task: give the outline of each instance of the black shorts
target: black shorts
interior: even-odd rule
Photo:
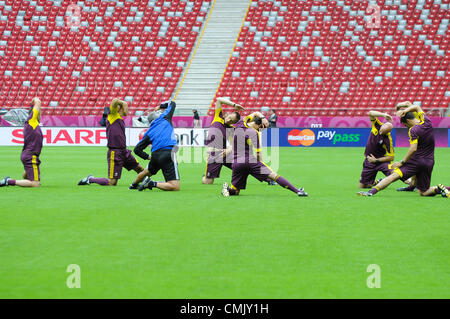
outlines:
[[[180,178],[178,170],[178,166],[176,156],[176,149],[167,150],[163,149],[152,152],[150,161],[147,168],[149,170],[150,174],[154,175],[161,169],[163,173],[166,182],[173,180],[179,180]]]

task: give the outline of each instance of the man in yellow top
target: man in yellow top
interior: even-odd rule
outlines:
[[[32,108],[28,117],[24,125],[24,144],[21,155],[21,160],[25,169],[22,180],[14,180],[9,178],[8,176],[0,180],[0,187],[7,186],[36,187],[40,187],[40,169],[39,167],[41,162],[39,158],[43,143],[43,135],[39,125],[41,116],[40,110],[41,108],[41,101],[36,97],[31,101],[32,105]]]
[[[372,188],[376,183],[375,179],[378,172],[381,171],[386,176],[390,175],[391,171],[389,165],[394,159],[394,149],[391,134],[392,128],[393,130],[392,118],[389,114],[371,110],[368,114],[372,124],[372,128],[366,146],[364,156],[365,154],[365,159],[363,163],[363,167],[358,188]],[[379,120],[380,117],[386,119],[385,124]]]
[[[94,176],[90,175],[82,179],[77,185],[87,185],[94,183],[104,186],[116,186],[118,180],[121,176],[122,168],[124,167],[128,170],[133,170],[139,173],[143,171],[143,168],[132,154],[126,147],[125,123],[124,123],[123,119],[128,113],[128,104],[125,102],[115,98],[111,103],[110,107],[111,111],[107,118],[106,123],[107,144],[108,150],[107,158],[108,164],[108,178],[94,178]]]
[[[231,146],[227,148],[227,140],[233,137],[233,124],[237,123],[240,119],[240,114],[237,112],[245,109],[242,106],[220,96],[217,100],[215,110],[215,115],[208,132],[208,136],[206,142],[206,144],[208,155],[205,173],[202,180],[202,184],[213,184],[215,178],[219,177],[222,166],[225,166],[231,169],[232,161],[230,157],[232,151]],[[222,110],[222,104],[233,106],[236,111],[225,115]]]
[[[392,183],[399,179],[405,180],[416,175],[416,187],[420,196],[434,196],[439,194],[446,198],[450,198],[450,193],[449,188],[441,184],[437,186],[430,186],[432,173],[434,165],[434,156],[435,144],[434,133],[431,121],[419,106],[414,105],[410,102],[405,102],[398,106],[399,111],[396,113],[401,119],[401,123],[409,129],[410,147],[402,161],[392,164],[393,173],[381,181],[368,192],[359,192],[358,195],[363,196],[372,196],[376,194],[387,187]],[[406,105],[406,108],[401,107]]]

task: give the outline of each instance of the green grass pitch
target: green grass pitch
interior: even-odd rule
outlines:
[[[211,186],[200,184],[205,164],[180,164],[181,192],[167,193],[157,190],[141,192],[127,190],[136,173],[124,171],[117,187],[76,186],[78,181],[90,173],[104,178],[107,170],[106,148],[70,147],[45,147],[41,156],[41,176],[43,185],[40,189],[0,188],[0,298],[429,298],[450,298],[450,234],[449,201],[441,197],[422,198],[416,193],[397,193],[394,188],[401,186],[400,181],[371,199],[355,196],[362,163],[363,148],[280,148],[280,173],[295,185],[305,187],[310,196],[302,199],[278,186],[269,186],[250,178],[247,189],[239,197],[223,198],[220,194],[221,182],[230,181],[231,172],[225,168],[220,179]],[[23,172],[19,147],[1,147],[0,152],[0,178],[7,175],[17,179]],[[432,184],[450,183],[450,149],[437,149]],[[81,269],[81,289],[68,289],[66,284],[68,264],[78,264]],[[370,263],[381,267],[381,288],[368,289],[366,283]],[[397,149],[397,159],[401,159],[407,149]],[[162,179],[160,172],[156,179]]]

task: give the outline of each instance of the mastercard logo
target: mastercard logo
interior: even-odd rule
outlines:
[[[315,135],[313,131],[308,129],[301,130],[297,129],[292,129],[288,134],[287,138],[290,145],[295,146],[301,146],[299,145],[307,146],[311,146],[315,141]]]

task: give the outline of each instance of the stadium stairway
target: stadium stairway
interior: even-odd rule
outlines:
[[[179,92],[176,98],[178,115],[191,115],[194,108],[199,110],[200,115],[206,115],[212,100],[223,75],[223,71],[226,67],[229,58],[234,46],[249,5],[249,1],[235,0],[216,0],[209,20],[205,27],[203,35],[190,65],[186,70],[184,81],[181,79],[179,84]]]

